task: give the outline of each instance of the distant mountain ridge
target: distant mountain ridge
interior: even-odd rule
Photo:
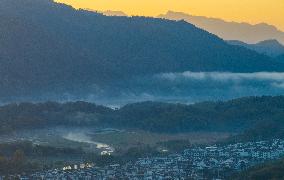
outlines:
[[[280,31],[276,27],[263,23],[252,25],[245,23],[227,22],[223,20],[215,18],[209,18],[201,16],[195,16],[180,12],[167,11],[167,13],[157,16],[160,18],[164,18],[174,20],[179,20],[184,19],[184,20],[212,33],[226,40],[238,40],[246,43],[253,44],[270,39],[275,39],[284,45],[284,32]]]
[[[212,71],[249,72],[266,71],[284,71],[284,64],[276,62],[267,56],[259,54],[246,48],[229,45],[220,38],[184,21],[173,21],[154,18],[105,16],[101,14],[83,10],[77,10],[67,5],[55,3],[50,0],[0,0],[0,22],[1,26],[0,33],[0,97],[10,98],[31,96],[47,97],[57,95],[62,96],[66,94],[84,94],[88,91],[94,94],[104,93],[104,87],[109,86],[113,89],[117,87],[117,83],[123,83],[127,87],[132,86],[126,82],[133,77],[150,76],[160,73],[192,71]]]
[[[108,11],[103,11],[102,13],[107,16],[127,16],[127,14],[125,14],[125,13],[121,11],[117,11],[107,10]]]
[[[232,41],[227,41],[229,44],[234,45],[242,46],[255,51],[261,54],[264,54],[272,57],[276,57],[282,55],[284,55],[284,46],[281,44],[276,40],[270,40],[262,41],[256,44],[247,44],[243,42],[235,40],[230,40]]]
[[[106,16],[129,16],[127,14],[122,11],[117,11],[109,10],[103,11],[99,11],[87,8],[85,9],[83,10],[85,10],[93,12],[100,13]]]

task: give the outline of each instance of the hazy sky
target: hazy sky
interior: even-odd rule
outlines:
[[[56,0],[56,1],[65,3],[71,5],[76,8],[87,8],[101,11],[110,10],[115,10],[122,11],[130,15],[156,16],[169,10],[181,12],[185,12],[193,15],[197,15],[211,17],[221,18],[228,21],[245,22],[253,24],[264,22],[274,25],[283,31],[284,31],[284,0]]]

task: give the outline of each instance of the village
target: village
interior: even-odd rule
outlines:
[[[275,140],[241,143],[232,144],[221,146],[198,147],[190,149],[186,149],[182,152],[173,154],[163,157],[155,157],[141,158],[134,162],[129,162],[122,165],[118,164],[114,164],[103,167],[98,167],[93,163],[85,163],[77,165],[71,165],[58,169],[35,173],[29,176],[19,176],[20,179],[70,179],[74,180],[81,179],[87,180],[96,179],[141,179],[145,180],[160,179],[225,179],[233,173],[241,171],[258,164],[271,160],[277,159],[284,155],[284,140],[274,139]]]

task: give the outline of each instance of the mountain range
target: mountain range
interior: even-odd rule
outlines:
[[[247,44],[243,42],[235,40],[230,40],[232,41],[227,41],[229,44],[234,45],[242,46],[255,51],[261,54],[265,54],[265,55],[273,57],[277,57],[281,55],[284,55],[284,46],[281,44],[276,40],[268,40],[262,41],[256,44]]]
[[[118,83],[123,84],[125,89],[131,87],[128,81],[137,77],[151,76],[161,73],[191,71],[195,72],[206,71],[247,72],[269,71],[280,72],[284,70],[283,63],[275,61],[266,55],[262,55],[242,47],[229,45],[217,36],[184,21],[173,21],[164,19],[140,17],[125,17],[105,16],[99,13],[83,10],[77,10],[64,4],[59,4],[49,0],[1,0],[0,5],[0,73],[1,77],[0,82],[0,96],[2,100],[14,98],[19,100],[19,97],[43,97],[62,96],[66,94],[79,94],[88,91],[95,94],[104,93],[104,87],[109,86],[115,91]]]
[[[264,23],[253,25],[247,23],[227,22],[221,19],[204,17],[205,16],[195,16],[180,12],[168,11],[168,13],[157,16],[160,18],[164,18],[174,20],[180,20],[182,19],[197,26],[198,27],[208,31],[209,32],[217,35],[221,38],[227,40],[238,40],[250,44],[254,44],[263,41],[271,39],[275,39],[284,45],[284,32],[280,31],[274,26]]]
[[[181,12],[168,11],[166,14],[162,14],[157,16],[159,18],[163,18],[173,20],[184,20],[200,28],[217,35],[221,38],[230,41],[238,41],[243,42],[246,44],[257,44],[263,42],[275,40],[282,43],[280,45],[284,44],[284,32],[278,29],[274,26],[265,23],[261,23],[254,25],[248,23],[244,23],[230,22],[220,19],[216,18],[211,18],[203,16],[196,16],[188,14]],[[100,13],[109,16],[128,16],[127,14],[121,11],[117,11],[108,10]],[[93,10],[89,9],[91,11],[98,12]]]

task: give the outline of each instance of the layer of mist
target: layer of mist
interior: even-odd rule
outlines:
[[[94,85],[86,87],[81,87],[75,92],[67,92],[52,94],[48,93],[44,93],[30,97],[15,97],[17,102],[26,101],[57,101],[61,102],[72,101],[85,101],[105,105],[114,108],[118,108],[126,104],[131,103],[145,101],[155,101],[181,103],[189,104],[202,101],[207,101],[211,100],[215,101],[232,99],[247,96],[280,95],[284,93],[284,73],[274,72],[237,73],[227,72],[192,72],[188,71],[186,72],[178,73],[174,72],[158,74],[151,76],[147,76],[136,78],[131,78],[127,81],[119,82],[102,87]],[[10,99],[5,102],[13,102],[13,99]],[[2,98],[2,104],[4,102]]]

